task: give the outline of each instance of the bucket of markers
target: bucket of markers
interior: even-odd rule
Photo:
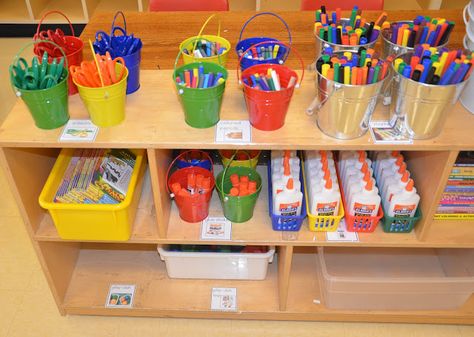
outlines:
[[[56,10],[45,12],[38,24],[36,33],[33,38],[36,41],[41,40],[44,41],[34,46],[34,54],[41,58],[46,51],[49,57],[49,63],[55,58],[58,62],[63,55],[63,50],[66,55],[68,65],[80,65],[83,58],[82,53],[84,45],[83,41],[78,37],[76,37],[72,23],[65,14]],[[40,31],[41,26],[46,17],[51,14],[58,14],[64,17],[70,25],[71,35],[65,35],[63,31],[58,28],[55,30],[44,30]],[[73,81],[71,75],[68,79],[68,91],[69,95],[77,94],[78,90]],[[55,42],[57,46],[53,46],[50,44],[44,42],[49,41]]]
[[[251,168],[255,169],[258,163],[259,158],[261,151],[259,150],[252,150],[248,151],[242,150],[238,150],[236,154],[234,150],[218,150],[221,157],[223,165],[251,167]],[[235,154],[233,161],[231,158]]]
[[[113,20],[110,35],[103,31],[97,31],[95,35],[95,40],[93,43],[94,51],[102,55],[106,55],[106,52],[109,52],[112,58],[122,57],[128,70],[127,85],[126,95],[130,94],[138,90],[140,86],[140,68],[141,56],[142,42],[140,38],[134,37],[133,33],[128,36],[126,19],[122,11],[118,11],[115,15]],[[123,27],[115,24],[118,16],[121,16],[123,20]]]
[[[68,103],[68,81],[67,58],[63,51],[55,42],[39,40],[28,43],[20,49],[9,68],[11,85],[17,97],[21,97],[30,112],[37,127],[43,129],[54,129],[63,125],[69,120]],[[40,43],[44,45],[49,44],[61,50],[63,56],[58,62],[56,57],[51,62],[47,52],[44,53],[40,61],[37,56],[34,56],[31,65],[23,58],[19,56],[26,48]]]
[[[412,51],[414,51],[415,46],[422,44],[440,49],[446,46],[449,40],[449,37],[454,27],[454,22],[450,22],[443,19],[431,19],[427,20],[425,16],[418,16],[414,21],[399,21],[391,23],[389,27],[382,29],[382,39],[383,43],[382,52],[382,57],[385,58],[391,55],[398,55]],[[442,20],[442,23],[438,22]]]
[[[230,162],[225,166],[223,171],[218,174],[216,178],[216,186],[223,209],[225,218],[233,222],[240,223],[248,221],[252,218],[255,206],[262,187],[262,181],[261,177],[257,171],[251,167],[235,166],[229,165],[235,159],[236,152],[231,158]]]
[[[177,65],[182,49],[176,58],[174,67],[173,78],[181,105],[184,111],[185,119],[186,123],[192,127],[197,128],[208,128],[218,123],[220,116],[220,111],[228,73],[226,69],[221,65],[215,63],[205,62],[196,62],[185,64],[178,68]]]
[[[373,55],[367,54],[365,48],[355,52],[340,52],[322,55],[316,62],[316,69],[317,73],[316,82],[318,90],[317,95],[308,111],[311,115],[315,109],[317,113],[317,124],[320,130],[327,135],[339,139],[352,139],[364,135],[368,129],[371,116],[375,108],[378,96],[387,77],[389,66],[388,62],[378,59]]]
[[[174,199],[178,208],[179,214],[182,220],[192,223],[199,222],[208,217],[210,204],[213,190],[215,185],[213,170],[212,160],[206,152],[194,150],[182,152],[174,159],[168,168],[167,173],[167,189],[170,197]],[[198,152],[211,163],[210,170],[197,166],[190,166],[177,169],[171,172],[176,162],[182,160],[187,156]]]
[[[391,124],[401,133],[412,139],[428,139],[438,136],[441,132],[452,105],[456,103],[469,78],[474,62],[474,53],[460,50],[450,50],[452,51],[435,52],[431,57],[423,58],[413,52],[409,52],[401,55],[394,61],[392,70],[395,75],[392,84],[392,100],[390,108]]]
[[[246,21],[241,30],[238,42],[236,46],[236,51],[238,56],[241,60],[240,65],[242,71],[253,65],[266,64],[284,64],[289,54],[290,50],[291,49],[280,43],[275,43],[279,40],[269,37],[255,37],[247,38],[242,40],[242,36],[247,25],[256,18],[260,16],[274,16],[282,22],[288,34],[288,45],[291,46],[292,41],[291,32],[288,25],[281,17],[274,13],[268,12],[262,12],[257,14],[256,14]],[[259,48],[254,46],[259,43]]]
[[[237,68],[237,77],[242,85],[250,122],[252,126],[260,130],[267,131],[272,131],[283,127],[291,99],[295,88],[300,86],[304,76],[304,64],[302,59],[298,52],[293,47],[293,50],[300,61],[302,74],[298,83],[298,76],[295,71],[285,65],[275,64],[259,64],[251,66],[243,71],[239,76],[239,68]],[[287,48],[291,48],[283,42],[273,41],[273,43],[283,45]],[[254,45],[256,47],[267,42],[262,42]],[[245,51],[240,58],[239,63],[245,54]]]
[[[187,64],[195,62],[204,62],[215,63],[224,67],[226,66],[228,54],[231,47],[230,41],[220,36],[221,24],[220,19],[218,23],[218,30],[217,35],[202,35],[203,31],[211,19],[215,18],[215,14],[212,14],[205,22],[201,28],[197,36],[190,37],[182,42],[179,47],[180,51],[182,54],[184,64]]]
[[[128,74],[128,71],[122,58],[111,59],[110,56],[101,56],[97,54],[94,55],[95,61],[83,61],[80,66],[72,66],[70,69],[74,82],[78,88],[80,96],[90,116],[92,122],[96,125],[102,127],[110,127],[120,124],[125,118],[126,91]]]
[[[342,18],[340,7],[335,12],[328,13],[323,5],[321,9],[316,11],[316,19],[314,28],[314,32],[316,41],[316,59],[318,59],[326,48],[331,48],[332,52],[349,51],[357,50],[361,47],[368,49],[373,49],[380,35],[380,31],[387,17],[387,13],[382,13],[376,21],[367,22],[366,19],[361,17],[361,12],[356,5],[352,10],[350,18]]]

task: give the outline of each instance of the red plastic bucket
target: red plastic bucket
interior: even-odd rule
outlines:
[[[173,172],[170,177],[170,172],[176,161],[186,154],[193,151],[186,151],[177,156],[170,165],[167,172],[167,188],[170,195],[175,201],[178,208],[179,214],[182,220],[193,223],[201,221],[208,217],[210,203],[214,187],[215,187],[215,181],[212,166],[211,164],[211,171],[205,169],[197,166],[191,166],[179,169]],[[209,190],[203,194],[197,193],[186,196],[176,195],[171,192],[172,186],[174,183],[178,183],[183,187],[187,186],[187,180],[188,174],[203,175],[205,178],[210,177],[211,182]],[[207,153],[203,152],[207,156],[212,164],[212,160]]]
[[[67,16],[63,13],[59,11],[53,10],[45,13],[39,21],[36,33],[34,36],[34,40],[42,39],[40,36],[40,29],[44,19],[49,15],[54,13],[62,15],[68,21],[72,35],[65,35],[64,37],[66,44],[70,46],[69,50],[67,52],[65,51],[66,56],[69,66],[75,65],[78,66],[80,65],[83,59],[82,53],[84,45],[83,41],[79,38],[75,36],[74,29],[71,22]],[[71,95],[77,94],[78,90],[75,84],[73,83],[71,74],[69,74],[68,83],[68,94]],[[42,57],[45,50],[44,46],[40,43],[39,45],[35,45],[34,52],[38,57]],[[50,63],[54,58],[58,59],[62,57],[62,54],[55,55],[51,55],[47,54],[51,57],[48,58]],[[49,39],[46,35],[45,39],[55,42],[53,38]]]
[[[299,87],[304,76],[304,64],[298,52],[293,48],[301,63],[302,69],[301,79],[298,84],[298,76],[295,71],[284,65],[274,64],[261,64],[252,66],[246,69],[242,73],[240,78],[239,73],[239,66],[237,69],[237,76],[243,85],[243,89],[250,122],[255,128],[265,131],[271,131],[279,129],[284,125],[285,119],[288,109],[295,87]],[[281,90],[275,91],[266,91],[251,87],[247,83],[250,76],[256,73],[266,73],[269,68],[274,69],[280,78]],[[296,84],[287,89],[287,86],[291,77],[296,77]],[[285,47],[290,48],[288,45],[279,41],[271,41],[271,42],[284,45]],[[261,44],[269,43],[269,41],[265,41],[252,46],[255,47]],[[246,51],[242,54],[245,55]]]

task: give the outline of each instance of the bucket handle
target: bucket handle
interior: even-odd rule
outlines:
[[[467,17],[468,14],[470,19],[472,16],[470,10],[470,3],[471,2],[467,3],[463,10],[463,19],[466,26],[468,25],[468,23],[469,19]]]
[[[41,18],[38,24],[36,34],[34,35],[34,39],[37,39],[39,36],[40,28],[45,18],[51,14],[58,14],[62,16],[68,21],[69,25],[72,35],[73,36],[75,37],[75,32],[72,24],[70,20],[63,12],[56,10],[53,10],[46,12]]]
[[[319,111],[322,106],[330,99],[334,92],[341,88],[342,87],[339,83],[335,82],[334,88],[326,98],[322,101],[319,100],[319,97],[317,93],[315,97],[306,110],[306,114],[310,116],[314,114],[314,110],[315,110]]]
[[[209,16],[202,26],[199,32],[194,41],[193,47],[193,51],[196,47],[197,41],[200,39],[203,32],[205,28],[210,21],[212,19],[217,15],[215,14],[211,14],[213,15]],[[221,24],[221,20],[219,18],[218,25],[218,29],[217,36],[220,37]]]
[[[58,46],[55,42],[47,40],[34,40],[29,42],[22,47],[20,49],[16,54],[14,57],[13,61],[9,68],[10,76],[10,83],[14,92],[17,97],[21,97],[21,92],[16,90],[16,88],[13,83],[13,69],[12,71],[13,64],[15,64],[19,61],[20,57],[20,54],[24,52],[26,48],[30,47],[31,45],[35,45],[41,43],[49,43],[53,45],[59,49],[63,55],[64,61],[65,67],[64,65],[63,71],[66,70],[67,75],[69,71],[68,62],[66,55],[63,49]]]
[[[173,79],[175,83],[176,81],[176,71],[177,65],[181,56],[183,52],[183,49],[180,49],[175,60],[173,72]],[[195,37],[194,40],[195,41],[200,40],[198,39],[205,40],[210,42],[212,42],[204,38]],[[222,66],[221,57],[221,55],[217,55],[218,57],[219,65]],[[181,88],[179,91],[178,89],[178,94],[183,94],[183,90]],[[197,61],[196,63],[198,63]]]
[[[235,157],[239,151],[239,150],[236,150],[235,150],[233,154],[227,164],[224,168],[223,174],[222,176],[220,193],[223,201],[226,202],[229,200],[225,193],[224,192],[224,183],[225,177],[229,167],[230,167],[235,158]],[[248,155],[249,161],[249,168],[251,168],[250,160],[252,159],[250,153],[244,150],[240,150],[241,152],[243,152]]]
[[[117,11],[112,22],[111,29],[111,37],[114,36],[116,28],[121,28],[120,31],[125,35],[127,35],[127,24],[125,16],[123,12],[121,11]],[[115,24],[117,19],[119,15],[122,17],[123,21],[123,29],[122,27]]]
[[[245,29],[250,22],[254,19],[259,16],[265,15],[269,15],[273,16],[277,18],[283,23],[286,28],[288,33],[289,44],[291,47],[292,41],[291,32],[287,23],[278,15],[274,13],[270,12],[260,12],[262,13],[258,13],[253,16],[246,21],[241,30],[238,42],[239,42],[242,40],[242,36]]]
[[[181,153],[175,158],[173,160],[170,164],[167,170],[166,177],[166,184],[165,182],[167,192],[170,196],[173,199],[174,195],[169,189],[168,182],[169,178],[169,174],[171,170],[171,169],[177,160],[181,158],[183,155],[194,152],[199,152],[205,155],[209,160],[211,164],[211,169],[210,171],[213,176],[214,174],[214,167],[213,169],[214,164],[212,159],[208,153],[204,151],[198,150],[188,150]]]
[[[290,49],[292,47],[291,46],[283,42],[274,40],[273,41],[269,40],[271,41],[263,41],[253,45],[243,52],[239,59],[238,63],[240,65],[241,61],[245,55],[251,48],[264,44],[269,43],[273,43],[277,44],[282,45]],[[301,85],[302,81],[304,77],[305,70],[304,67],[304,63],[302,58],[296,49],[295,48],[293,49],[301,64],[301,72],[302,72],[299,83],[295,83],[295,88],[299,88]],[[239,65],[236,69],[237,74],[237,78],[241,86],[242,82],[240,78],[240,67]]]

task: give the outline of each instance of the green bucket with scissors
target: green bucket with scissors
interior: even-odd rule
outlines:
[[[43,129],[54,129],[63,125],[69,120],[68,103],[68,79],[67,60],[64,53],[64,58],[60,61],[53,60],[51,64],[48,61],[48,56],[46,52],[43,56],[41,64],[36,56],[33,58],[32,65],[28,66],[27,60],[19,56],[25,49],[32,45],[39,43],[50,43],[56,46],[52,41],[39,40],[28,43],[20,49],[9,68],[11,84],[16,95],[22,98],[29,110],[37,127]]]
[[[220,111],[228,73],[226,69],[221,65],[215,63],[205,62],[194,62],[186,64],[176,69],[179,58],[184,50],[180,50],[176,59],[174,67],[173,78],[178,94],[179,99],[185,114],[185,120],[187,124],[195,128],[208,128],[218,123],[220,119]],[[176,82],[178,77],[184,80],[185,72],[191,72],[195,69],[199,69],[199,66],[205,74],[216,73],[216,77],[219,72],[224,80],[211,87],[188,87]],[[220,63],[220,55],[219,60]]]
[[[248,221],[252,218],[255,206],[262,187],[262,180],[260,175],[254,168],[239,166],[230,166],[235,157],[237,150],[227,164],[222,172],[217,175],[215,184],[223,209],[225,218],[233,222],[240,223]],[[257,185],[256,192],[243,196],[234,196],[230,195],[230,190],[232,187],[232,183],[230,177],[233,173],[239,176],[248,176],[250,180],[256,181]]]

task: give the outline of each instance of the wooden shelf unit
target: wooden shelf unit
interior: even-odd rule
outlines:
[[[122,125],[101,129],[94,143],[81,144],[57,142],[62,129],[45,131],[36,128],[23,102],[19,100],[0,128],[0,163],[3,167],[57,305],[61,314],[76,314],[213,318],[402,322],[474,324],[474,296],[458,311],[349,311],[331,310],[313,300],[320,300],[319,280],[316,271],[316,246],[362,247],[429,248],[474,248],[474,221],[452,221],[432,220],[452,166],[460,150],[474,150],[474,119],[459,103],[454,105],[441,135],[436,138],[398,146],[374,144],[368,134],[355,140],[341,141],[326,136],[316,127],[315,116],[306,116],[305,111],[315,94],[313,79],[307,74],[300,89],[295,90],[284,127],[277,131],[267,132],[252,129],[252,143],[240,147],[251,149],[403,150],[420,195],[423,217],[413,232],[408,234],[385,234],[380,227],[372,234],[359,234],[360,242],[348,243],[328,242],[324,233],[309,232],[306,221],[297,236],[287,235],[272,230],[267,208],[265,183],[253,218],[244,224],[233,224],[232,240],[212,243],[242,245],[276,245],[277,254],[264,281],[185,280],[169,279],[156,251],[157,244],[206,244],[211,242],[198,240],[200,225],[181,222],[176,208],[166,191],[166,168],[172,160],[172,149],[207,149],[240,148],[237,144],[226,145],[215,143],[214,128],[199,130],[185,124],[181,107],[171,80],[172,70],[155,70],[172,67],[178,43],[198,28],[210,13],[127,13],[127,23],[144,42],[142,70],[140,90],[127,97],[126,117]],[[60,151],[63,147],[120,148],[138,148],[147,150],[150,179],[145,184],[130,240],[123,243],[67,241],[60,238],[47,212],[38,205],[38,197]],[[242,92],[238,86],[235,71],[235,55],[229,52],[229,74],[221,114],[223,120],[248,119]],[[310,23],[315,14],[310,12],[285,12],[281,14],[294,30],[295,45],[309,63],[313,60],[314,46]],[[104,302],[111,283],[134,283],[138,289],[134,308],[122,310],[107,309]],[[218,312],[210,310],[210,294],[212,287],[236,287],[238,291],[238,312]],[[225,36],[235,42],[243,22],[254,13],[249,12],[221,14]],[[108,29],[113,13],[99,13],[94,16],[81,37],[86,40],[100,29]],[[461,44],[462,22],[460,13],[452,11],[438,12],[428,11],[426,15],[446,17],[457,22],[453,36],[453,47]],[[77,94],[69,99],[69,111],[73,119],[89,118],[84,106]],[[416,11],[389,12],[392,21],[417,15]],[[210,214],[223,214],[215,191]],[[386,118],[387,108],[379,105],[373,118]],[[249,29],[248,35],[256,34],[255,27]],[[370,13],[375,19],[379,13]],[[179,21],[187,25],[174,25]]]

